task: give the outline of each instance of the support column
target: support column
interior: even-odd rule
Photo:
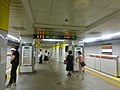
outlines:
[[[59,44],[56,44],[55,47],[55,57],[56,61],[59,61]]]
[[[71,50],[73,51],[73,47],[74,48],[71,41],[70,43],[69,41],[69,47],[68,51]]]
[[[6,52],[7,54],[7,45],[6,40],[8,29],[8,25],[9,11],[9,7],[10,1],[8,0],[0,0],[0,90],[5,90],[5,80],[6,66],[6,61],[7,57],[6,59],[7,55]]]
[[[59,47],[60,51],[59,58],[59,62],[63,62],[65,59],[65,54],[66,56],[65,51],[65,44],[60,44],[60,49]]]
[[[33,38],[31,37],[27,37],[21,36],[21,44],[20,49],[21,47],[20,51],[21,49],[20,53],[21,52],[20,66],[19,70],[20,68],[19,73],[34,73],[35,69],[34,71],[35,60],[34,62],[34,55],[33,57],[34,53],[32,42],[33,44]]]
[[[52,59],[55,59],[55,44],[53,44],[52,49]]]

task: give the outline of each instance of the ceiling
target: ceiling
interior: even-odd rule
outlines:
[[[18,38],[21,34],[22,35],[29,36],[33,34],[33,30],[32,26],[29,21],[23,6],[21,0],[11,0],[10,6],[9,21],[9,28],[8,33]]]
[[[9,29],[9,33],[16,37],[20,35],[28,36],[32,36],[33,32],[37,30],[43,30],[52,33],[54,32],[54,34],[63,34],[66,32],[74,33],[76,35],[81,39],[89,37],[97,37],[103,35],[103,34],[119,32],[120,26],[120,0],[89,0],[89,7],[83,9],[79,9],[75,8],[74,1],[75,0],[11,0],[10,9]]]

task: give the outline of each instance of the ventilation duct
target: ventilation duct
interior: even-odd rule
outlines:
[[[75,8],[79,9],[83,9],[89,7],[89,0],[74,0],[74,2]]]

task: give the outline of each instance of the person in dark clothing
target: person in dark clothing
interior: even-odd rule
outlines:
[[[12,53],[11,62],[12,66],[11,71],[11,75],[9,83],[7,86],[8,87],[12,85],[12,84],[16,84],[16,79],[17,75],[16,71],[19,64],[19,53],[18,48],[20,47],[16,46],[15,47],[16,50]]]
[[[67,60],[66,71],[68,71],[68,72],[67,76],[71,76],[71,72],[73,71],[73,57],[71,49],[68,53],[68,55],[66,59]]]

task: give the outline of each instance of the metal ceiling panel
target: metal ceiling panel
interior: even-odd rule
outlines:
[[[114,0],[107,6],[110,8],[116,9],[120,9],[120,0]]]
[[[113,0],[91,0],[90,5],[99,6],[103,7],[110,4],[112,2],[110,1],[115,1]]]
[[[120,0],[90,0],[90,5],[88,8],[80,9],[76,9],[74,5],[73,0],[27,0],[29,4],[30,7],[24,7],[23,9],[24,3],[22,6],[21,1],[21,0],[11,0],[10,15],[10,26],[16,25],[27,28],[26,29],[26,31],[18,32],[21,34],[29,34],[33,33],[32,29],[32,26],[37,27],[52,28],[50,29],[54,28],[54,30],[53,31],[57,33],[60,31],[65,32],[63,29],[67,29],[70,32],[75,32],[80,35],[81,33],[85,34],[82,32],[90,33],[91,32],[95,32],[99,31],[100,33],[99,35],[104,33],[106,32],[108,33],[113,32],[111,33],[116,32],[120,29],[119,21],[120,16],[119,14],[120,4]],[[26,19],[26,16],[24,12],[24,8],[27,15],[27,17],[30,18],[35,19],[35,22],[30,25],[29,24],[29,19]],[[68,19],[69,23],[65,23],[65,19]],[[85,31],[87,30],[86,28],[88,27],[88,31],[87,32]],[[28,8],[30,8],[29,9],[25,9]],[[30,10],[31,10],[31,12],[29,11]],[[29,15],[32,14],[34,15]],[[90,27],[91,25],[91,28],[89,28]],[[23,1],[25,0],[22,0]],[[112,14],[114,15],[111,15]],[[30,16],[32,17],[29,17]],[[87,35],[86,36],[87,38]]]

